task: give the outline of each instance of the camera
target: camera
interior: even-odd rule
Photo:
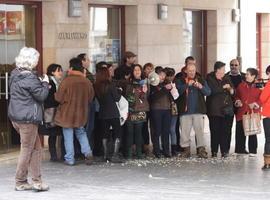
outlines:
[[[269,79],[257,79],[257,83],[256,81],[255,86],[257,88],[264,88]]]

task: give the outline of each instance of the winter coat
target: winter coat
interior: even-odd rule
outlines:
[[[270,118],[270,81],[268,81],[260,96],[260,100],[262,104],[262,110],[261,114],[266,117]]]
[[[56,114],[55,119],[55,124],[65,128],[76,128],[84,126],[87,122],[88,116],[88,109],[89,103],[93,100],[94,94],[94,90],[91,81],[84,77],[84,75],[82,72],[76,71],[71,70],[68,75],[61,83],[58,90],[55,94],[55,98],[59,103]]]
[[[225,117],[223,109],[226,107],[231,107],[233,110],[233,105],[232,96],[228,91],[223,89],[223,85],[228,84],[233,88],[233,85],[231,81],[229,76],[225,75],[222,79],[223,80],[218,80],[215,75],[215,71],[208,74],[206,79],[209,86],[211,90],[211,95],[206,98],[207,114],[209,116],[216,116]]]
[[[145,111],[149,111],[149,106],[147,97],[147,93],[145,93],[142,91],[142,87],[139,83],[139,82],[135,80],[130,82],[129,82],[124,91],[125,91],[125,95],[124,96],[127,100],[129,103],[129,113],[136,112]]]
[[[179,115],[180,114],[196,114],[194,113],[206,114],[206,108],[205,97],[203,96],[208,96],[211,94],[211,90],[208,85],[206,81],[197,73],[196,72],[195,80],[199,82],[199,83],[203,85],[203,89],[199,89],[193,86],[189,86],[186,82],[185,78],[180,78],[176,80],[176,86],[178,90],[180,96],[179,97],[176,101]]]
[[[171,108],[171,103],[173,100],[173,98],[170,92],[170,90],[166,89],[164,84],[160,84],[157,86],[150,86],[150,94],[149,98],[150,102],[150,106],[151,110],[170,110]]]
[[[24,69],[15,68],[11,73],[9,85],[10,87],[10,99],[8,109],[8,115],[11,121],[19,123],[33,123],[38,124],[42,122],[43,118],[43,112],[42,107],[43,101],[47,98],[49,91],[49,84],[46,82],[41,82],[38,77],[33,71],[29,71]]]
[[[241,100],[242,104],[243,104],[242,107],[238,107],[236,115],[236,120],[238,121],[242,120],[243,115],[247,113],[247,112],[251,112],[249,105],[250,104],[255,102],[256,103],[260,106],[261,103],[259,99],[261,92],[262,91],[258,88],[256,88],[254,84],[248,84],[248,83],[243,81],[243,82],[239,84],[236,90],[236,93],[235,100]],[[252,110],[254,113],[258,113],[260,112],[260,108]]]
[[[119,118],[120,116],[118,108],[117,109],[116,102],[118,102],[120,100],[121,96],[120,92],[117,89],[111,82],[107,90],[106,94],[100,97],[98,97],[98,101],[100,106],[99,113],[99,118],[104,119],[108,119]]]

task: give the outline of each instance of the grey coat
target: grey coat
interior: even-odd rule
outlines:
[[[18,123],[35,123],[37,124],[42,122],[43,118],[43,112],[42,105],[44,100],[46,99],[49,92],[49,84],[46,82],[41,82],[35,73],[31,71],[19,69],[20,68],[15,68],[11,73],[9,85],[10,87],[10,98],[8,110],[8,115],[11,121],[14,121]]]

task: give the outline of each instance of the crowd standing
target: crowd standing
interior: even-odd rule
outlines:
[[[163,157],[168,158],[175,156],[186,158],[191,157],[191,129],[195,132],[196,153],[199,158],[217,157],[219,150],[222,158],[228,157],[230,151],[233,119],[236,119],[236,135],[235,153],[253,156],[257,155],[257,135],[246,136],[243,124],[243,116],[249,113],[256,113],[264,116],[263,123],[265,135],[264,163],[263,170],[270,169],[270,82],[260,88],[257,83],[258,70],[254,68],[247,68],[246,73],[240,72],[240,62],[236,59],[232,59],[230,63],[230,71],[225,73],[225,63],[218,61],[214,64],[212,72],[204,76],[197,71],[196,59],[190,56],[185,59],[185,64],[177,75],[174,68],[158,66],[147,62],[143,67],[136,63],[136,56],[132,51],[125,52],[122,65],[117,68],[107,62],[100,62],[96,64],[96,73],[92,74],[88,69],[90,64],[89,56],[83,52],[69,61],[69,68],[65,77],[63,77],[63,67],[54,63],[48,66],[46,75],[39,78],[35,72],[39,57],[39,53],[35,49],[24,47],[16,59],[16,68],[12,71],[10,81],[10,91],[9,116],[14,127],[21,136],[21,149],[17,167],[15,189],[20,191],[33,189],[37,191],[47,191],[50,187],[42,182],[40,169],[41,161],[41,146],[39,134],[48,135],[50,158],[52,162],[63,160],[66,165],[75,165],[77,159],[84,159],[87,166],[102,157],[99,161],[118,163],[123,162],[127,159],[142,159],[149,156],[159,159]],[[210,136],[210,156],[208,153],[204,130],[206,116],[209,120]],[[57,153],[57,138],[61,138],[61,157]],[[27,177],[30,169],[33,184],[29,183]],[[270,76],[270,65],[266,70],[266,74]],[[248,137],[248,151],[245,145]]]

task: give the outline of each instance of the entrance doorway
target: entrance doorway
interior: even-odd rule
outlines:
[[[41,48],[41,2],[7,1],[0,1],[0,153],[5,153],[10,151],[19,145],[19,136],[13,128],[8,118],[7,112],[8,108],[9,96],[9,89],[8,84],[10,72],[15,68],[15,58],[18,54],[20,49],[25,46],[29,47],[33,47],[37,49],[42,55]],[[41,71],[41,62],[39,62],[38,70]]]
[[[196,60],[197,71],[201,74],[206,76],[207,70],[207,17],[207,11],[199,10],[184,10],[183,15],[184,22],[183,25],[183,41],[184,53],[184,57],[191,56],[193,56]]]

